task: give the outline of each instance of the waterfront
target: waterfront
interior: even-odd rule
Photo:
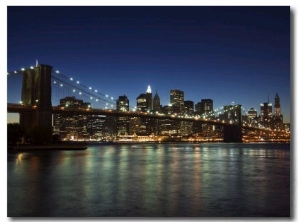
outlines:
[[[175,144],[154,144],[138,144],[90,145],[87,150],[75,151],[44,151],[8,152],[7,186],[8,212],[8,217],[124,217],[290,217],[290,144],[273,143],[269,144],[226,144],[222,143],[194,144],[185,143]]]

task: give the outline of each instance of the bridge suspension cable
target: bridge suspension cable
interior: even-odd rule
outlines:
[[[86,88],[80,87],[76,85],[69,81],[61,79],[56,76],[52,76],[52,82],[53,88],[59,88],[64,89],[65,87],[68,91],[68,96],[81,96],[79,97],[85,96],[87,99],[88,100],[83,102],[88,102],[92,101],[98,103],[105,103],[106,106],[110,105],[110,107],[114,107],[115,105],[115,101],[111,99],[111,100],[102,97],[94,91],[89,90]],[[61,97],[60,99],[62,99],[62,97],[63,96],[58,96]]]

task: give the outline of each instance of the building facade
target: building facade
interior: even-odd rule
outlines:
[[[153,111],[156,112],[161,112],[160,98],[157,92],[156,90],[156,92],[153,99]]]
[[[273,129],[279,130],[283,130],[284,129],[283,120],[283,115],[281,113],[280,100],[280,96],[279,98],[278,93],[276,93],[274,104],[274,108],[273,125]]]
[[[172,89],[174,90],[170,90],[170,103],[173,107],[177,107],[179,108],[179,112],[180,114],[184,112],[184,92],[180,90],[176,89]]]
[[[129,132],[129,117],[125,116],[119,116],[117,117],[116,118],[116,122],[117,132],[118,136],[120,134],[128,134]],[[119,97],[116,101],[116,110],[119,111],[124,112],[129,111],[129,100],[126,95],[122,95],[124,96],[119,96]]]
[[[67,140],[85,140],[90,139],[91,135],[88,131],[88,125],[94,129],[94,124],[88,124],[90,116],[81,114],[53,114],[53,132],[59,135],[62,139]],[[76,99],[73,95],[72,97],[67,97],[60,99],[60,103],[59,107],[62,109],[86,109],[91,108],[90,103],[84,103],[83,100]],[[92,133],[92,129],[89,131]],[[99,133],[99,131],[96,132]]]
[[[259,124],[264,127],[267,128],[272,128],[272,116],[273,118],[272,109],[272,103],[266,102],[260,104],[260,120]]]

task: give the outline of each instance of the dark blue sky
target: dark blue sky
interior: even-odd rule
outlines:
[[[162,105],[167,105],[170,101],[169,93],[171,89],[179,89],[185,92],[185,100],[191,100],[196,103],[207,98],[213,99],[215,108],[235,102],[242,105],[247,111],[252,107],[259,111],[260,103],[267,102],[268,96],[273,104],[275,95],[278,91],[285,123],[290,121],[290,7],[253,7],[247,6],[241,7],[173,6],[145,7],[72,6],[39,6],[7,6],[8,72],[35,64],[36,57],[40,63],[51,65],[66,75],[79,80],[86,85],[98,89],[101,93],[110,95],[116,98],[121,95],[127,95],[131,106],[135,106],[138,95],[146,92],[147,86],[151,84],[152,92],[158,91]]]

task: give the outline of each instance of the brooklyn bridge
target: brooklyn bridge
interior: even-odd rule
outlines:
[[[242,121],[242,106],[238,105],[230,106],[230,110],[222,109],[221,108],[205,115],[186,115],[168,114],[160,112],[143,112],[134,109],[123,111],[116,109],[116,101],[105,93],[101,93],[97,90],[87,86],[63,74],[58,71],[54,71],[51,65],[38,64],[37,65],[8,73],[8,81],[11,76],[21,76],[21,95],[21,100],[19,103],[8,101],[7,108],[7,112],[12,113],[19,113],[19,120],[20,124],[24,129],[29,130],[38,126],[53,127],[53,120],[52,116],[57,114],[62,115],[95,115],[110,116],[118,118],[138,118],[145,119],[156,122],[158,125],[160,121],[169,120],[174,123],[188,123],[215,127],[220,128],[222,132],[223,142],[243,142],[243,136],[250,132],[254,132],[261,134],[275,135],[280,138],[288,133],[284,131],[273,130],[261,127],[254,127]],[[67,96],[71,97],[77,95],[94,102],[92,106],[73,108],[75,107],[53,106],[53,100],[57,100]],[[234,113],[235,118],[225,121],[215,116],[220,115],[227,115],[230,113]],[[157,134],[157,131],[151,133]],[[56,98],[53,97],[56,93]]]

